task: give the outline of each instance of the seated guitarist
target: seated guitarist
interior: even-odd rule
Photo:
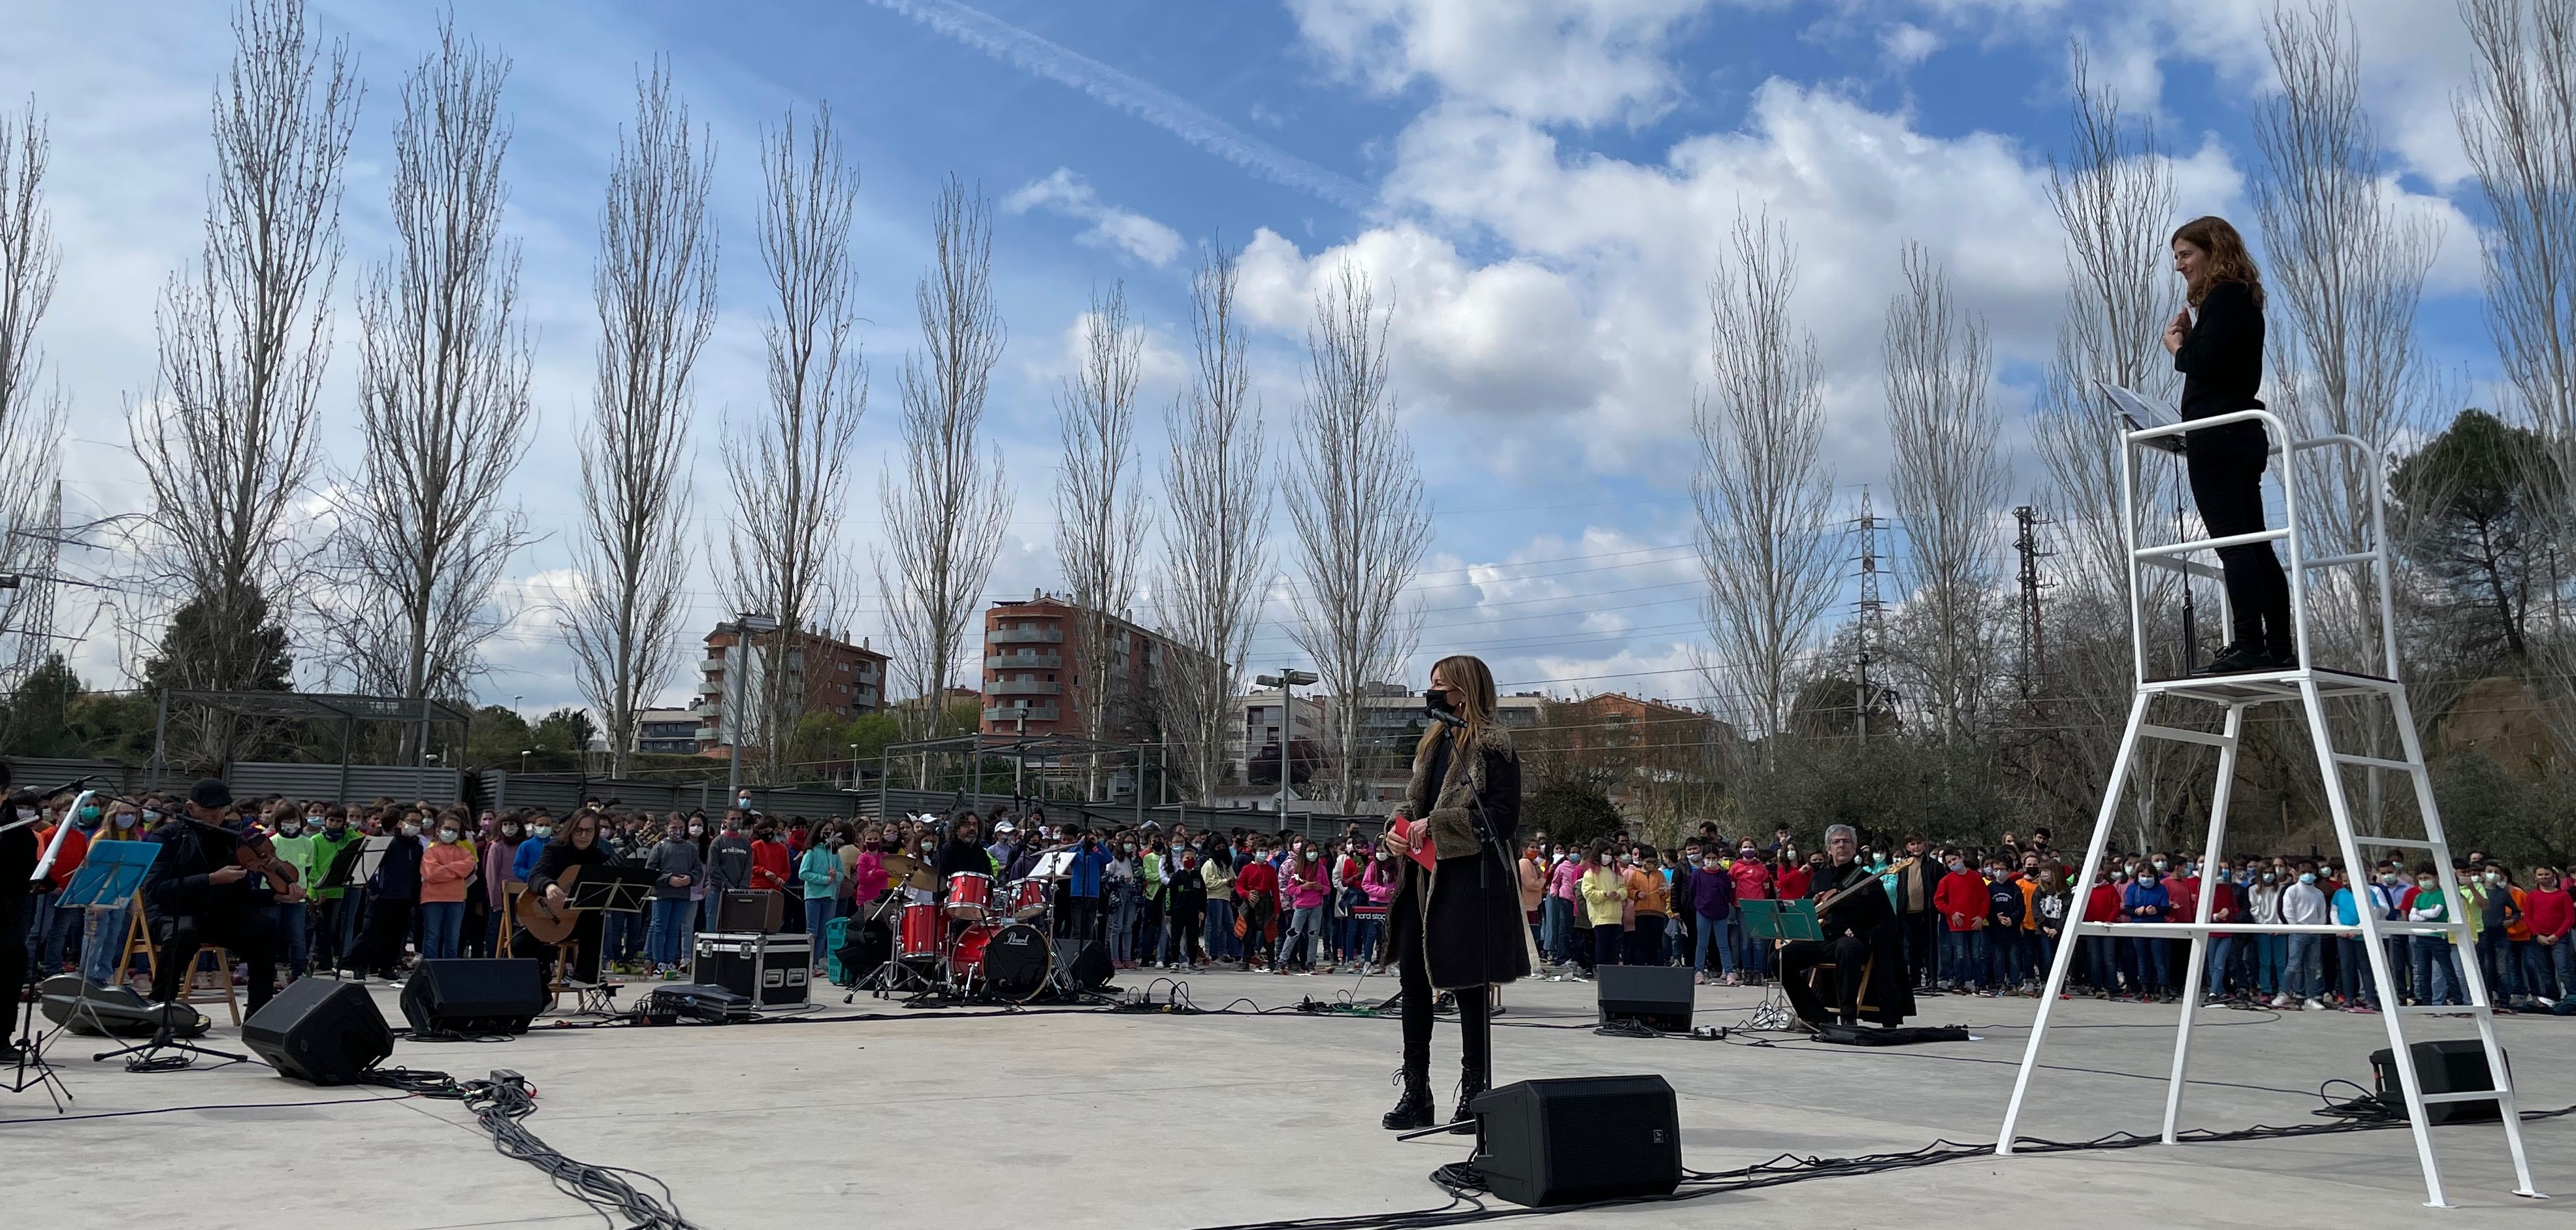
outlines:
[[[612,861],[609,850],[600,842],[599,814],[584,809],[559,828],[545,844],[527,881],[528,888],[519,908],[520,927],[512,937],[512,951],[516,956],[550,962],[556,958],[555,947],[532,934],[528,925],[538,913],[527,898],[540,895],[548,913],[568,910],[573,889],[565,882],[567,872],[606,865]],[[585,910],[576,915],[569,938],[577,945],[571,967],[564,975],[569,983],[598,984],[603,917],[598,910]]]
[[[1781,949],[1780,980],[1801,1022],[1810,1026],[1834,1018],[1847,1025],[1856,1024],[1864,1013],[1861,1002],[1868,1000],[1867,1016],[1883,1026],[1895,1026],[1916,1011],[1902,951],[1902,925],[1876,873],[1856,860],[1856,833],[1847,825],[1834,825],[1827,830],[1826,844],[1831,863],[1814,881],[1809,896],[1820,903],[1819,922],[1824,939],[1791,941]],[[1864,996],[1863,970],[1870,971]],[[1832,970],[1817,969],[1830,962]]]

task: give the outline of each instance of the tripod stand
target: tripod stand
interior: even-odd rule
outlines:
[[[42,1054],[42,1048],[60,1029],[38,1032],[35,1021],[40,994],[30,994],[23,1005],[19,1033],[13,1043],[16,1053],[13,1071],[6,1085],[7,1092],[20,1093],[37,1086],[43,1086],[53,1101],[58,1115],[67,1111],[66,1103],[73,1098],[57,1072]]]

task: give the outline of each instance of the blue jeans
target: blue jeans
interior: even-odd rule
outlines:
[[[711,889],[703,899],[703,918],[698,930],[702,932],[714,932],[718,930],[718,913],[721,895],[721,890]]]
[[[2081,956],[2088,974],[2088,984],[2096,990],[2107,993],[2118,990],[2116,941],[2111,937],[2096,934],[2081,938]]]
[[[1242,953],[1240,942],[1233,932],[1236,902],[1212,897],[1207,903],[1204,924],[1203,943],[1211,960],[1240,960]]]
[[[1551,894],[1543,898],[1542,909],[1543,952],[1553,963],[1562,964],[1571,960],[1570,943],[1573,926],[1571,902]]]
[[[306,902],[274,903],[269,909],[276,925],[275,953],[284,958],[289,980],[304,977],[309,966],[308,906]],[[105,938],[106,933],[102,931],[101,947],[113,947]],[[116,938],[121,943],[121,932]]]
[[[649,946],[651,951],[650,959],[657,965],[677,966],[682,963],[684,951],[691,946],[690,922],[694,903],[683,896],[668,899],[656,898],[651,901]]]
[[[2504,1003],[2520,993],[2520,971],[2517,962],[2510,960],[2510,940],[2502,927],[2490,926],[2477,936],[2477,954],[2490,996],[2497,1002]]]
[[[1975,983],[1983,972],[1985,948],[1981,931],[1946,930],[1942,933],[1943,981],[1953,985],[1966,985]]]
[[[2285,974],[2285,993],[2296,1001],[2320,997],[2323,991],[2319,964],[2319,936],[2312,934],[2293,934],[2283,937],[2288,941]]]
[[[1999,988],[2011,987],[2024,980],[2022,970],[2022,945],[2023,935],[2019,930],[2008,927],[1987,932],[1987,954],[1986,967],[1989,984]]]
[[[2374,1007],[2379,1006],[2380,1000],[2368,967],[2367,940],[2357,936],[2340,936],[2336,939],[2339,962],[2339,989],[2348,1004],[2358,1003]]]
[[[64,962],[77,964],[80,955],[81,931],[85,911],[79,908],[56,908],[57,893],[47,892],[33,897],[34,918],[29,929],[30,978],[39,982],[59,971],[58,964]]]
[[[422,959],[446,959],[455,957],[464,910],[463,901],[423,902],[419,906],[423,943]]]
[[[2462,987],[2456,975],[2457,959],[2453,944],[2443,936],[2411,936],[2412,984],[2416,1001],[2423,1005],[2450,1004],[2462,1004]]]
[[[2231,966],[2244,937],[2229,935],[2212,937],[2206,962],[2206,995],[2211,998],[2223,998]]]
[[[2040,931],[2032,933],[2036,943],[2036,980],[2041,990],[2045,992],[2047,980],[2053,970],[2058,948],[2063,937]],[[2070,971],[2069,982],[2071,983],[2074,973]]]
[[[100,911],[97,927],[83,953],[82,973],[89,981],[104,986],[118,984],[122,972],[114,968],[124,949],[130,925],[131,905],[121,905]]]
[[[1352,952],[1355,958],[1365,962],[1376,963],[1384,916],[1380,914],[1364,915],[1355,915],[1352,920],[1354,937]]]
[[[2123,963],[2130,977],[2133,989],[2141,991],[2160,991],[2174,986],[2166,944],[2161,937],[2151,937],[2125,938],[2121,942],[2125,951]]]
[[[1702,914],[1698,916],[1698,925],[1694,946],[1693,967],[1704,972],[1718,972],[1732,975],[1735,971],[1732,943],[1732,915],[1719,917]],[[1714,971],[1709,964],[1709,956],[1713,948],[1721,962]]]
[[[2288,936],[2276,934],[2263,934],[2255,937],[2256,957],[2256,986],[2259,994],[2268,998],[2287,990],[2284,975],[2288,948],[2287,944]]]
[[[810,937],[816,956],[821,954],[828,924],[836,915],[837,900],[828,896],[806,898],[803,902],[806,933]]]
[[[2532,993],[2544,999],[2555,1000],[2576,995],[2576,933],[2553,944],[2531,943],[2529,952]]]

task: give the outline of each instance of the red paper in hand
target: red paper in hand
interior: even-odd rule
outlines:
[[[1424,842],[1412,846],[1411,858],[1427,871],[1435,869],[1436,854],[1429,846],[1429,832],[1423,834]],[[1413,821],[1400,817],[1394,819],[1391,832],[1400,840],[1406,838],[1413,826]]]

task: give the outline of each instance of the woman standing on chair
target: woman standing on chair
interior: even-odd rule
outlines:
[[[1402,877],[1388,912],[1388,947],[1398,968],[1402,993],[1402,1097],[1382,1122],[1391,1131],[1431,1126],[1434,1112],[1428,1072],[1436,993],[1454,992],[1463,1033],[1462,1075],[1452,1123],[1468,1119],[1470,1102],[1490,1085],[1489,986],[1513,981],[1530,973],[1529,934],[1521,913],[1519,883],[1510,852],[1516,848],[1521,773],[1508,732],[1494,721],[1496,690],[1487,665],[1473,656],[1446,657],[1434,666],[1424,693],[1428,724],[1417,747],[1411,782],[1399,813],[1412,821],[1401,838],[1390,828],[1385,839]],[[1412,856],[1419,849],[1432,853],[1435,865],[1427,872]]]
[[[2223,219],[2207,215],[2182,225],[2170,240],[2175,270],[2185,278],[2187,304],[2165,328],[2163,342],[2185,380],[2179,414],[2186,421],[2264,407],[2257,397],[2263,373],[2264,295],[2257,269],[2236,229]],[[2269,541],[2219,548],[2232,624],[2230,644],[2201,673],[2212,674],[2294,669],[2298,664],[2287,582]],[[2194,502],[2212,538],[2260,532],[2265,528],[2260,483],[2270,446],[2259,421],[2243,421],[2187,433],[2187,469]]]

